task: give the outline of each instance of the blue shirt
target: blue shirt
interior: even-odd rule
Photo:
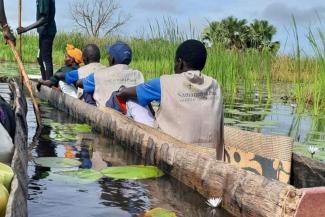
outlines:
[[[143,84],[138,85],[136,88],[137,100],[139,104],[145,107],[150,103],[153,101],[157,101],[160,102],[161,98],[161,89],[160,78],[156,78],[156,79],[151,80]]]
[[[91,74],[85,78],[84,78],[82,82],[83,82],[83,92],[86,93],[94,93],[95,89],[95,82],[94,73]]]
[[[79,77],[78,70],[72,70],[74,71],[67,72],[65,75],[65,82],[70,85],[75,83],[75,82],[79,80]]]

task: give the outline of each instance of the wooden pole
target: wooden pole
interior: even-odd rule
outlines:
[[[39,126],[41,126],[41,117],[39,107],[37,102],[34,96],[30,81],[29,80],[28,76],[19,54],[13,42],[9,40],[7,42],[11,49],[14,55],[18,65],[24,85],[25,85],[29,93],[32,100],[34,110],[36,118],[37,124]]]
[[[22,0],[19,0],[19,4],[18,19],[18,24],[19,28],[22,27]],[[19,52],[21,60],[22,60],[22,34],[20,34],[19,37]]]
[[[18,27],[22,27],[22,0],[19,0],[18,11]],[[21,61],[23,61],[22,50],[22,34],[20,34],[19,37],[19,53]],[[21,75],[21,86],[23,90],[23,78]],[[21,71],[20,74],[22,74]]]

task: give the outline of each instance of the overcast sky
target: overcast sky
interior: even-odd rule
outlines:
[[[257,19],[266,19],[277,27],[278,32],[274,40],[280,40],[282,47],[282,51],[285,47],[286,53],[291,51],[293,39],[292,34],[292,21],[291,16],[294,15],[297,21],[300,34],[302,47],[308,52],[311,50],[305,37],[309,27],[316,28],[321,28],[325,33],[325,0],[224,0],[123,0],[119,0],[122,12],[133,16],[128,23],[119,33],[129,36],[136,36],[144,29],[148,28],[148,23],[160,18],[160,20],[164,17],[169,17],[177,21],[182,28],[187,29],[189,22],[200,32],[209,21],[218,20],[232,15],[239,18],[244,18],[250,21]],[[57,10],[56,19],[59,30],[71,31],[73,24],[69,9],[69,4],[73,0],[56,0],[56,6]],[[23,0],[23,25],[29,24],[35,20],[35,8],[36,0]],[[18,0],[5,0],[5,4],[8,21],[14,28],[17,26],[17,14]],[[319,21],[323,19],[323,24]]]

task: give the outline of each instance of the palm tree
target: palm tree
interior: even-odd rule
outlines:
[[[227,48],[234,48],[241,49],[245,48],[247,33],[248,33],[248,29],[246,25],[248,21],[244,19],[240,20],[232,16],[225,18],[221,21],[221,25],[225,31],[225,39],[227,39],[227,43],[225,44]]]
[[[216,21],[212,22],[210,22],[208,27],[204,30],[203,37],[204,40],[208,40],[211,42],[216,43],[220,43],[226,47],[226,48],[233,49],[233,48],[238,49],[242,49],[246,47],[246,39],[248,31],[247,22],[245,19],[240,20],[231,16],[225,19],[224,19],[220,22]]]
[[[264,20],[254,20],[249,26],[246,19],[238,19],[232,16],[231,16],[219,21],[210,22],[208,26],[204,29],[203,36],[203,40],[208,40],[209,42],[214,44],[217,43],[222,45],[228,49],[237,49],[242,50],[248,48],[252,48],[260,50],[267,50],[275,52],[279,49],[281,43],[277,42],[272,42],[273,37],[276,33],[276,28],[272,25],[270,25],[268,21]]]
[[[265,49],[263,48],[268,48],[275,47],[278,42],[273,43],[272,41],[273,37],[276,33],[276,28],[272,25],[270,25],[268,21],[264,20],[255,20],[250,24],[249,28],[249,35],[247,43],[248,43],[248,47],[255,48],[261,50]]]

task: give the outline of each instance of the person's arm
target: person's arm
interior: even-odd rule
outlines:
[[[67,73],[65,73],[63,81],[64,80],[67,84],[71,85],[71,84],[75,85],[75,84],[79,79],[79,77],[78,70],[75,70],[71,71]]]
[[[79,88],[83,89],[83,83],[84,79],[79,79],[76,83],[76,87]]]
[[[16,44],[16,40],[13,34],[12,33],[10,28],[7,23],[6,15],[5,13],[3,0],[0,0],[0,20],[1,26],[3,30],[3,34],[5,41],[11,40],[14,44]]]
[[[121,92],[117,95],[119,96],[125,101],[129,100],[133,100],[137,101],[140,105],[145,107],[149,105],[152,101],[160,101],[161,97],[161,91],[160,80],[161,79],[157,78],[146,82],[148,83],[141,84],[135,87],[126,88],[120,91]]]
[[[39,18],[41,19],[39,19],[34,23],[29,26],[25,27],[18,27],[17,29],[17,33],[20,34],[27,32],[33,29],[37,28],[46,24],[47,24],[48,20],[45,15],[44,15]]]
[[[17,33],[20,34],[24,33],[31,30],[42,26],[47,24],[48,22],[48,17],[50,8],[48,0],[41,0],[43,1],[39,1],[39,10],[40,16],[37,21],[29,26],[25,27],[21,27],[17,28]]]
[[[137,100],[137,97],[136,86],[128,88],[125,88],[119,91],[119,93],[117,94],[123,101],[127,101],[131,99],[136,100]]]
[[[95,91],[95,80],[94,73],[91,74],[87,76],[87,77],[83,79],[79,79],[76,83],[76,86],[83,89],[83,92],[86,93],[93,94]]]
[[[54,74],[54,76],[55,78],[60,81],[64,81],[65,79],[66,72],[58,71]]]
[[[6,25],[7,25],[6,13],[5,15],[5,13],[3,0],[0,0],[0,22],[2,27]]]

